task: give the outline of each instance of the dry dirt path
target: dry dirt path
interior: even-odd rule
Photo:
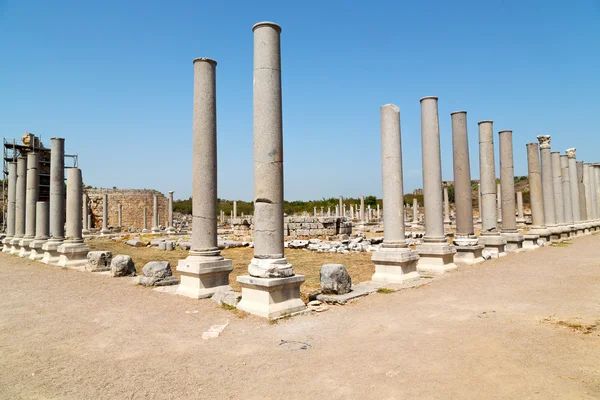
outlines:
[[[534,252],[514,255],[450,273],[422,287],[389,294],[374,294],[346,307],[335,307],[319,315],[298,317],[273,324],[254,317],[241,318],[206,301],[197,301],[133,286],[129,280],[65,270],[0,254],[0,399],[372,399],[497,399],[600,399],[600,327],[594,327],[600,319],[600,235],[575,239],[571,246],[544,248]],[[229,321],[230,325],[218,339],[203,340],[200,335],[212,325]],[[278,346],[282,339],[310,343],[308,350],[288,351]]]

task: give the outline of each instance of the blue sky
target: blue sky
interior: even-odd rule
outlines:
[[[282,25],[282,70],[284,127],[285,199],[289,200],[368,194],[381,196],[381,180],[379,106],[392,102],[401,108],[405,193],[421,186],[420,97],[431,95],[439,96],[443,179],[452,180],[451,111],[467,110],[473,179],[479,178],[477,121],[493,119],[496,148],[499,130],[513,129],[515,175],[527,175],[525,143],[536,141],[537,134],[552,134],[552,150],[578,147],[578,159],[600,162],[598,124],[600,105],[600,4],[597,0],[557,1],[430,1],[426,2],[288,1],[58,1],[0,0],[0,135],[12,139],[28,131],[42,136],[46,144],[53,136],[65,137],[67,153],[78,153],[85,183],[96,187],[154,188],[164,192],[174,189],[176,199],[191,196],[192,59],[200,56],[217,59],[218,164],[219,198],[253,200],[252,153],[252,24],[266,19]]]

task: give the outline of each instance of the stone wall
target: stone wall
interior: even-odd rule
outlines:
[[[284,218],[284,235],[291,238],[312,237],[324,237],[333,236],[341,234],[351,235],[352,231],[352,223],[348,218],[332,217],[304,217],[292,216]],[[232,221],[234,235],[239,236],[251,236],[253,231],[253,223],[252,216],[248,218],[237,218]]]
[[[147,208],[147,228],[152,229],[153,205],[153,196],[158,194],[159,223],[163,226],[167,226],[168,211],[168,198],[161,193],[155,190],[137,189],[85,189],[84,193],[88,194],[90,201],[90,210],[92,217],[92,228],[102,228],[103,198],[104,193],[108,195],[108,226],[118,227],[118,220],[119,204],[121,204],[123,209],[122,222],[122,228],[127,229],[139,230],[143,229],[143,218],[144,208]]]

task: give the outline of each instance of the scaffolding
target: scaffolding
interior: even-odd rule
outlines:
[[[21,157],[27,157],[27,154],[32,152],[39,154],[39,196],[38,201],[49,201],[50,193],[50,159],[51,150],[43,145],[42,138],[38,137],[31,133],[25,133],[19,142],[17,139],[8,140],[3,137],[3,157],[2,180],[2,231],[6,232],[6,216],[8,204],[8,178],[8,162],[14,162]],[[65,168],[78,167],[78,154],[65,154]],[[71,165],[67,165],[67,160],[70,160]]]

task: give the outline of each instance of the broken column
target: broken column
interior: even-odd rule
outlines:
[[[65,206],[64,162],[64,138],[51,138],[51,154],[50,177],[50,198],[49,211],[50,237],[43,246],[44,255],[41,261],[46,264],[57,264],[59,260],[59,254],[56,249],[64,242]]]
[[[178,294],[198,299],[210,297],[219,290],[231,290],[229,283],[229,275],[233,268],[232,262],[222,256],[218,247],[216,211],[217,207],[217,154],[216,71],[216,61],[206,58],[198,58],[193,61],[194,73],[193,143],[192,178],[192,241],[189,256],[185,259],[178,262],[177,270],[181,275],[181,282],[177,290]],[[283,220],[280,227],[283,228]]]
[[[89,222],[89,197],[86,192],[83,195],[83,205],[82,203],[83,211],[83,215],[82,219],[83,223],[83,232],[82,230],[83,235],[86,235],[90,233],[89,229],[91,228]]]
[[[13,240],[15,232],[16,195],[17,162],[8,162],[8,191],[7,200],[6,223],[6,237],[2,240],[3,246],[2,252],[10,253],[12,248],[11,241]]]
[[[159,221],[158,212],[158,195],[155,194],[153,197],[153,220],[152,233],[156,234],[160,233]]]
[[[242,299],[237,308],[262,317],[273,318],[303,310],[306,306],[300,298],[300,287],[306,278],[302,275],[294,275],[292,268],[284,256],[283,211],[284,192],[283,171],[283,147],[281,79],[280,38],[281,28],[276,24],[269,22],[262,22],[253,26],[254,38],[254,83],[253,87],[254,127],[254,200],[255,204],[254,227],[254,256],[248,268],[249,276],[238,276],[237,281],[242,285]]]
[[[82,234],[82,181],[81,170],[78,168],[69,168],[67,171],[67,194],[66,198],[67,202],[66,213],[66,236],[64,242],[59,246],[57,250],[60,255],[58,263],[59,266],[72,268],[83,267],[87,264],[87,255],[90,249],[84,242]]]
[[[456,234],[453,241],[456,249],[454,260],[455,264],[473,264],[483,261],[482,253],[484,246],[478,243],[478,240],[474,233],[473,214],[472,195],[467,126],[466,111],[460,111],[451,113],[452,127],[453,162],[456,217]]]
[[[551,152],[553,186],[554,206],[556,222],[560,231],[560,236],[561,240],[568,239],[570,230],[566,223],[564,205],[563,197],[562,176],[560,160],[560,152]]]
[[[382,160],[382,186],[384,207],[386,211],[384,215],[384,240],[379,250],[373,253],[372,260],[375,265],[375,272],[372,278],[373,282],[388,283],[399,283],[420,278],[416,269],[419,256],[417,252],[409,249],[405,240],[405,228],[402,210],[403,206],[403,195],[402,154],[399,107],[392,104],[381,106],[381,138]]]
[[[31,253],[30,244],[34,239],[36,232],[35,226],[36,224],[36,203],[38,199],[39,191],[39,161],[38,154],[34,153],[29,153],[27,156],[27,169],[26,196],[25,235],[18,245],[20,246],[19,257],[29,257]]]
[[[565,221],[569,230],[569,237],[574,237],[576,234],[576,230],[573,216],[572,197],[570,191],[571,191],[570,178],[570,174],[568,157],[565,153],[565,155],[560,155],[561,175],[562,186],[563,194],[563,207],[565,215]]]
[[[169,194],[168,201],[168,213],[167,228],[166,232],[169,234],[173,234],[176,232],[174,227],[173,224],[173,197],[174,191],[169,191],[168,194]]]
[[[364,224],[366,219],[365,216],[365,210],[364,195],[361,195],[360,202],[360,220],[361,224]]]
[[[425,212],[425,229],[424,242],[416,248],[420,258],[417,266],[419,273],[428,275],[435,274],[440,274],[456,268],[453,260],[456,250],[453,245],[448,244],[444,232],[442,202],[442,185],[440,140],[438,110],[438,97],[429,96],[421,99],[421,128],[422,148],[423,192]]]
[[[517,217],[516,221],[518,225],[523,226],[524,226],[525,222],[523,206],[523,199],[522,192],[520,191],[516,193],[517,197]]]
[[[482,227],[479,242],[485,246],[483,254],[488,257],[497,258],[508,254],[505,252],[506,240],[501,236],[497,226],[497,221],[496,210],[497,210],[495,165],[494,154],[493,131],[493,121],[486,120],[478,122],[479,130],[479,151],[480,179],[481,197],[480,210],[482,222]]]
[[[560,241],[561,231],[556,222],[554,195],[554,186],[552,172],[552,164],[550,147],[551,147],[551,135],[538,135],[537,138],[539,143],[541,164],[541,172],[543,199],[544,217],[545,224],[547,228],[551,233],[551,241],[556,242]]]
[[[532,224],[528,233],[525,237],[524,247],[531,249],[535,248],[537,244],[544,244],[549,242],[551,233],[545,226],[543,200],[543,192],[538,143],[530,143],[526,145],[527,149],[528,171],[530,190],[530,197],[532,220]],[[538,236],[537,242],[531,235]]]
[[[481,224],[482,222],[482,210],[481,206],[482,202],[481,191],[481,184],[478,184],[478,211],[479,217],[478,215],[477,223]]]
[[[21,248],[20,243],[25,234],[26,214],[26,186],[27,160],[24,158],[18,158],[17,161],[16,196],[15,205],[15,233],[11,242],[11,254],[18,255]]]
[[[576,148],[571,148],[566,150],[568,158],[569,172],[569,177],[571,196],[571,204],[573,212],[573,217],[575,225],[577,235],[582,235],[585,229],[581,215],[579,192],[579,186],[577,174],[576,153]]]
[[[42,249],[43,246],[49,238],[49,202],[42,202],[38,201],[36,204],[36,218],[35,235],[34,239],[30,244],[30,252],[29,259],[39,261],[43,258],[44,253]]]
[[[148,208],[144,207],[143,212],[143,226],[142,233],[146,233],[148,232],[147,225],[147,209]],[[221,213],[221,223],[225,222],[224,221],[223,213]]]
[[[506,241],[505,251],[510,252],[519,252],[523,250],[523,236],[517,230],[515,211],[514,169],[513,156],[512,131],[509,130],[499,131],[500,178],[501,182],[500,187],[502,192],[501,195],[502,202],[501,206],[502,218],[502,224],[501,235]]]
[[[108,235],[110,234],[110,230],[108,228],[108,196],[107,194],[103,194],[103,213],[102,226],[101,235]]]

